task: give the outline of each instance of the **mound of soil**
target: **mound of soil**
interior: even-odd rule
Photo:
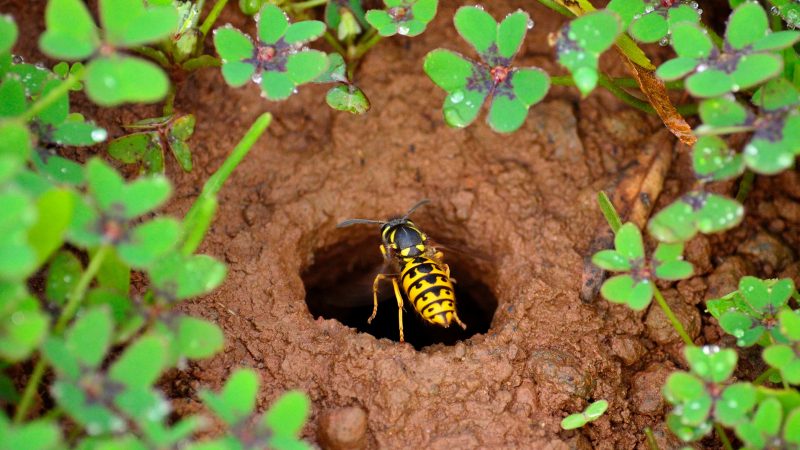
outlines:
[[[186,175],[170,160],[167,173],[176,184],[176,195],[166,212],[183,215],[202,186],[258,114],[272,110],[275,121],[222,191],[218,216],[201,250],[229,264],[229,279],[213,294],[180,306],[186,312],[216,321],[226,333],[226,350],[216,357],[172,372],[162,382],[181,416],[203,408],[196,394],[202,388],[218,389],[237,366],[254,367],[262,376],[259,408],[264,409],[287,388],[307,391],[314,405],[303,436],[325,448],[493,448],[646,448],[643,428],[652,427],[662,449],[678,446],[663,426],[664,402],[659,391],[669,371],[683,367],[679,340],[657,307],[639,314],[601,300],[584,304],[579,298],[584,257],[603,220],[594,201],[599,190],[613,190],[643,152],[674,148],[676,142],[656,119],[633,111],[600,91],[581,101],[568,89],[555,88],[543,103],[533,108],[523,128],[512,135],[496,135],[482,121],[464,130],[449,129],[440,117],[443,94],[421,71],[425,53],[440,46],[473,55],[456,33],[451,21],[458,2],[445,2],[430,29],[418,39],[394,38],[380,43],[364,60],[355,80],[370,97],[373,109],[363,117],[333,112],[322,103],[326,87],[304,87],[291,100],[276,105],[259,98],[256,86],[228,89],[217,70],[201,71],[180,86],[176,109],[197,114],[197,131],[191,141],[196,169]],[[799,273],[795,253],[799,213],[785,218],[784,202],[799,210],[800,185],[795,173],[759,183],[747,206],[751,214],[745,225],[725,236],[695,239],[688,251],[700,274],[666,289],[665,294],[698,343],[719,341],[721,334],[715,324],[701,321],[702,301],[733,289],[741,273]],[[458,309],[469,329],[436,329],[423,325],[408,305],[405,314],[407,344],[397,342],[397,307],[388,290],[372,325],[365,324],[372,307],[371,279],[381,267],[378,227],[335,228],[336,223],[351,217],[381,219],[400,214],[423,197],[433,201],[413,214],[414,222],[443,246],[457,284]],[[562,24],[557,15],[529,1],[497,0],[483,3],[496,18],[523,7],[537,22],[517,60],[519,66],[537,65],[558,74],[546,37]],[[596,399],[607,399],[611,406],[603,417],[580,431],[561,431],[559,420]],[[679,148],[659,206],[680,194],[692,180],[685,148]],[[95,119],[111,129],[152,114],[156,110],[120,108]],[[252,31],[252,25],[231,6],[224,19]],[[40,28],[42,13],[28,15]],[[784,251],[778,260],[769,256],[776,247]],[[718,187],[731,193],[731,184]]]

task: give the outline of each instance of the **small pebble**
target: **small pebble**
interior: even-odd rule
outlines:
[[[787,267],[795,258],[794,253],[788,246],[779,239],[771,234],[761,231],[756,234],[741,244],[737,249],[740,254],[744,255],[761,266],[763,271],[767,276],[771,276]]]
[[[323,413],[320,419],[319,436],[320,443],[325,450],[360,450],[366,448],[367,414],[362,408],[354,406],[341,408]]]

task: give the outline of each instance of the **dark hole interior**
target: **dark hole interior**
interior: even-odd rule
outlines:
[[[315,261],[302,275],[306,291],[306,301],[310,312],[316,318],[335,319],[348,326],[377,337],[399,341],[398,310],[391,283],[388,279],[381,282],[378,294],[378,312],[371,324],[366,323],[373,309],[372,287],[375,276],[383,270],[388,273],[392,268],[384,268],[379,248],[380,239],[376,228],[374,235],[365,235],[360,239],[335,245],[315,252]],[[403,323],[405,340],[418,350],[427,346],[440,343],[450,345],[480,333],[487,333],[497,306],[497,300],[470,261],[469,252],[461,249],[458,253],[449,253],[445,250],[445,262],[450,266],[451,276],[457,280],[455,287],[456,306],[459,317],[467,326],[466,331],[454,323],[445,328],[424,321],[404,295]]]

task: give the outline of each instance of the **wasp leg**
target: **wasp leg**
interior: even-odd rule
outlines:
[[[398,285],[396,278],[392,278],[393,287],[397,302],[398,306],[398,312],[399,332],[400,342],[404,342],[403,319],[403,298]]]
[[[454,284],[458,283],[456,282],[458,281],[454,278],[450,276],[450,269],[448,265],[446,264],[442,264],[443,268],[448,279]]]
[[[466,324],[461,321],[456,312],[457,311],[453,311],[453,317],[457,324],[458,323],[462,328],[462,329],[466,330],[467,327]]]
[[[373,283],[373,300],[374,304],[372,313],[368,320],[368,324],[372,322],[372,320],[376,317],[378,305],[378,290],[380,281],[384,279],[391,278],[394,282],[394,278],[390,276],[381,273],[376,276]]]

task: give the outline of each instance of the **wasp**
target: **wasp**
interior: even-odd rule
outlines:
[[[367,322],[370,323],[376,317],[378,305],[378,290],[380,282],[387,279],[391,280],[398,307],[398,318],[400,342],[404,342],[403,325],[403,293],[423,319],[430,323],[447,328],[453,321],[466,330],[466,326],[457,315],[454,288],[455,280],[450,277],[450,270],[447,264],[443,263],[443,253],[435,248],[429,241],[428,237],[408,218],[416,209],[428,203],[428,199],[423,199],[409,209],[404,216],[386,221],[365,219],[348,219],[338,224],[336,228],[342,228],[357,224],[377,224],[381,226],[381,240],[380,251],[384,258],[386,265],[395,268],[394,274],[379,273],[373,281],[373,311]]]

